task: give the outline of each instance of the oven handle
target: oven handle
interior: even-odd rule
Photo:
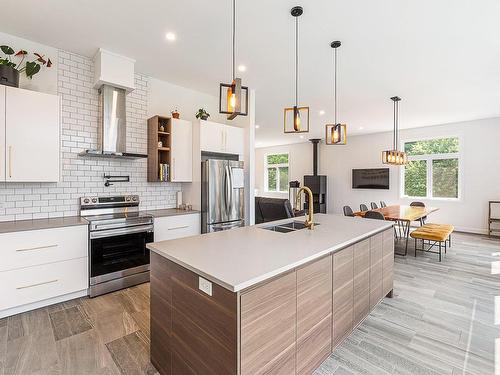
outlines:
[[[144,232],[153,232],[154,225],[149,225],[145,226],[141,226],[124,228],[118,229],[98,231],[96,232],[90,232],[90,239],[96,239],[100,238],[117,236],[127,234],[139,233]]]

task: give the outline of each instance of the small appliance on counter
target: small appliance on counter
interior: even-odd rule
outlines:
[[[154,225],[153,216],[139,212],[139,195],[127,195],[125,196],[97,197],[80,197],[80,215],[89,221],[89,265],[90,269],[89,296],[93,297],[149,281],[150,257],[146,244],[154,241]]]
[[[244,161],[230,160],[208,159],[202,162],[202,197],[201,201],[202,213],[202,233],[216,232],[244,226]]]

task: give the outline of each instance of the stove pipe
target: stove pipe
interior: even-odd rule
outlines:
[[[310,141],[313,145],[313,175],[316,176],[318,175],[318,145],[321,140],[322,139],[310,139]]]

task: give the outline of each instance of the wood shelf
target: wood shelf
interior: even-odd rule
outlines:
[[[148,151],[147,182],[169,182],[171,177],[169,175],[167,180],[161,180],[159,175],[160,169],[160,165],[163,164],[171,165],[171,130],[172,122],[170,117],[156,116],[148,119]],[[158,147],[158,141],[162,141],[163,147]],[[160,126],[163,126],[164,131],[160,131]]]

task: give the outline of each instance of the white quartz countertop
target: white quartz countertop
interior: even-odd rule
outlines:
[[[152,243],[146,245],[150,250],[233,292],[237,292],[247,288],[335,251],[339,250],[392,227],[392,222],[335,215],[315,214],[314,220],[318,225],[312,230],[304,229],[287,233],[275,232],[261,228],[293,221],[303,221],[303,217],[279,221],[179,239]]]

